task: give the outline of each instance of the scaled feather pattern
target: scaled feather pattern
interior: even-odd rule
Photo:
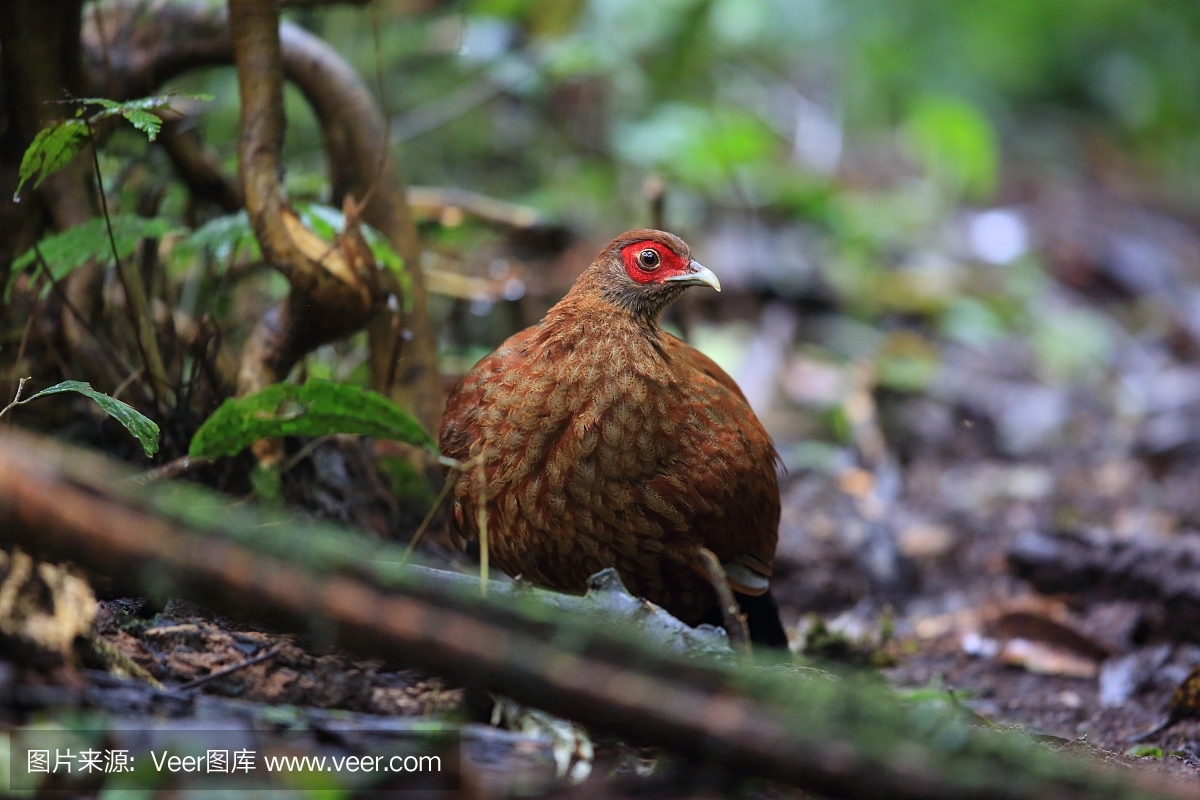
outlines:
[[[734,381],[713,361],[660,327],[658,313],[691,285],[720,286],[712,273],[692,260],[686,243],[662,231],[631,231],[612,241],[540,323],[512,336],[466,375],[449,397],[439,439],[443,453],[464,463],[483,454],[484,469],[466,469],[455,487],[452,527],[464,538],[476,537],[481,486],[486,503],[489,558],[506,573],[558,591],[582,593],[589,575],[614,566],[631,593],[648,598],[689,624],[718,620],[716,594],[695,556],[698,546],[712,550],[723,563],[732,586],[742,599],[765,594],[775,550],[780,509],[775,447]],[[771,601],[767,626],[776,639],[783,634]]]

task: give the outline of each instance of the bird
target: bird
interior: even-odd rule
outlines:
[[[582,593],[591,574],[614,567],[631,593],[655,603],[689,625],[722,622],[716,589],[697,554],[704,547],[717,556],[746,620],[752,643],[786,649],[787,640],[769,584],[777,540],[780,509],[776,448],[735,381],[710,358],[661,327],[659,314],[691,286],[721,288],[716,274],[693,259],[687,243],[671,233],[640,228],[620,235],[606,246],[540,322],[513,335],[466,373],[448,397],[438,440],[442,454],[479,468],[463,468],[453,489],[449,526],[459,542],[477,538],[483,503],[489,560],[510,576],[559,592]]]

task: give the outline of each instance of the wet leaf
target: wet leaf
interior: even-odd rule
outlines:
[[[103,218],[95,218],[85,223],[50,236],[38,243],[38,247],[55,280],[61,280],[73,270],[88,261],[93,260],[103,266],[111,265],[113,261],[112,245],[108,235],[108,226]],[[149,219],[132,214],[119,214],[111,217],[110,222],[118,256],[123,260],[133,253],[139,241],[146,238],[160,238],[173,228],[168,220],[157,218]],[[16,277],[24,270],[32,266],[39,270],[41,265],[37,263],[37,252],[32,247],[13,262],[11,275],[5,290],[5,299],[9,296]]]
[[[172,101],[179,99],[187,99],[207,102],[213,99],[212,95],[202,94],[169,94],[136,99],[123,102],[119,102],[103,98],[82,98],[79,103],[100,105],[103,110],[91,117],[91,121],[95,122],[110,116],[122,116],[138,130],[146,134],[149,141],[155,141],[162,125],[161,116],[151,112],[162,109],[170,109]]]
[[[84,119],[81,107],[73,118],[51,123],[37,134],[23,156],[18,175],[18,183],[14,196],[15,203],[25,183],[32,180],[35,189],[49,176],[69,163],[82,148],[89,134],[88,126],[110,116],[122,116],[151,141],[156,139],[162,125],[160,116],[151,112],[161,109],[169,109],[172,101],[179,98],[201,101],[211,101],[213,96],[205,94],[169,94],[121,102],[100,98],[85,98],[75,101],[83,105],[100,105],[102,110]]]
[[[23,156],[19,171],[18,184],[13,196],[16,203],[21,190],[26,182],[32,180],[35,190],[50,175],[62,168],[80,151],[87,137],[87,125],[82,119],[69,119],[51,125],[39,131]]]
[[[141,444],[146,455],[153,456],[159,449],[159,428],[157,424],[126,404],[110,396],[95,390],[86,382],[76,381],[65,381],[40,391],[21,402],[27,402],[43,396],[65,392],[75,392],[93,399],[105,412],[123,425]]]
[[[189,456],[210,458],[236,454],[258,440],[292,435],[315,436],[334,434],[356,434],[399,441],[433,450],[437,447],[432,438],[411,415],[380,394],[344,384],[310,379],[305,385],[278,383],[247,397],[226,400],[195,434],[189,449]]]

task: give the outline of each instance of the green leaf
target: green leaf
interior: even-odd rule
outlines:
[[[1161,747],[1149,746],[1136,746],[1125,751],[1126,755],[1137,757],[1149,757],[1159,759],[1163,758],[1163,751]]]
[[[146,133],[148,140],[152,142],[156,140],[158,134],[161,129],[162,123],[161,118],[150,112],[137,109],[131,109],[121,113],[136,129]]]
[[[189,448],[189,456],[209,458],[235,455],[258,440],[292,435],[315,436],[342,433],[357,434],[400,441],[436,451],[435,441],[411,415],[380,394],[343,384],[311,379],[303,385],[277,383],[253,395],[225,401],[196,432]]]
[[[930,172],[957,188],[962,189],[978,197],[986,197],[994,190],[998,168],[998,147],[994,129],[985,114],[973,104],[947,97],[931,96],[922,99],[914,107],[907,122],[907,133],[911,144]]]
[[[181,98],[206,102],[213,99],[211,94],[168,94],[121,102],[100,98],[84,98],[76,101],[84,105],[99,105],[102,110],[86,119],[81,119],[82,107],[74,118],[53,123],[41,130],[24,153],[18,175],[18,182],[13,201],[18,202],[19,193],[26,182],[32,179],[35,190],[51,174],[62,168],[79,152],[88,136],[88,124],[113,116],[122,116],[146,135],[151,142],[155,140],[161,128],[162,119],[152,111],[170,108],[173,100]]]
[[[35,190],[51,174],[65,166],[81,149],[87,136],[87,124],[81,119],[70,119],[52,124],[39,132],[24,154],[19,169],[18,184],[13,197],[13,202],[19,202],[19,194],[26,181],[32,180]]]
[[[334,207],[315,203],[296,202],[294,206],[302,222],[310,229],[324,238],[332,240],[337,234],[345,228],[345,218],[342,211]],[[380,231],[368,224],[360,221],[360,229],[378,264],[385,266],[400,275],[404,273],[404,259],[393,249],[388,240]]]
[[[372,252],[377,264],[391,270],[397,277],[401,286],[405,311],[411,311],[411,277],[405,269],[404,260],[392,247],[389,241],[381,232],[364,222],[360,222],[360,231]],[[345,217],[341,210],[323,204],[297,202],[294,206],[302,222],[311,230],[328,240],[334,239],[338,233],[345,229]]]
[[[100,105],[103,109],[89,119],[94,123],[106,117],[122,116],[136,128],[146,134],[150,142],[155,141],[162,125],[161,116],[152,112],[170,108],[173,100],[180,98],[207,102],[213,99],[212,95],[204,94],[167,94],[121,102],[100,98],[82,98],[79,103]]]
[[[245,209],[234,214],[216,217],[191,233],[172,248],[171,258],[186,258],[194,256],[205,250],[209,251],[222,268],[229,258],[244,248],[248,248],[251,259],[262,258]]]
[[[55,280],[60,280],[77,267],[90,260],[106,266],[114,261],[105,220],[101,217],[43,239],[38,246]],[[110,218],[118,255],[122,260],[133,254],[139,240],[146,238],[160,238],[172,229],[170,221],[160,218],[150,219],[130,214],[118,214]],[[11,275],[4,294],[7,300],[17,275],[22,271],[37,264],[37,252],[32,247],[13,262]]]
[[[763,161],[778,147],[777,137],[763,122],[747,111],[733,107],[706,108],[682,103],[667,103],[641,122],[618,126],[613,143],[620,158],[638,165],[660,169],[690,185],[712,189],[725,185],[737,169]]]
[[[75,392],[91,398],[109,415],[122,424],[141,444],[146,455],[153,456],[159,449],[159,428],[157,424],[128,405],[110,396],[94,390],[87,382],[69,380],[60,383],[36,393],[22,402],[27,402],[43,396],[65,392]]]
[[[319,236],[325,239],[332,239],[345,227],[345,217],[341,211],[331,206],[315,203],[297,203],[295,207],[301,222]]]

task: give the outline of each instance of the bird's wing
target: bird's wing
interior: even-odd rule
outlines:
[[[692,470],[685,488],[676,481],[652,481],[667,502],[697,508],[691,525],[703,545],[720,557],[734,590],[755,596],[767,591],[777,541],[780,503],[775,465],[778,457],[773,444],[733,379],[707,356],[677,338],[669,336],[664,340],[664,351],[678,368],[692,371],[690,401],[707,407],[700,416],[716,436],[698,440],[694,449],[686,436],[679,441],[695,451],[680,455],[698,468]]]
[[[484,394],[490,384],[494,385],[505,374],[518,368],[525,358],[524,345],[537,328],[531,327],[516,334],[504,342],[499,348],[483,358],[467,373],[448,397],[439,434],[439,446],[443,455],[462,461],[470,459],[472,446],[481,437],[479,418],[484,409]]]
[[[732,393],[745,404],[746,399],[740,388],[731,376],[727,373],[710,358],[695,348],[675,336],[668,334],[664,338],[664,350],[670,360],[707,375]]]

